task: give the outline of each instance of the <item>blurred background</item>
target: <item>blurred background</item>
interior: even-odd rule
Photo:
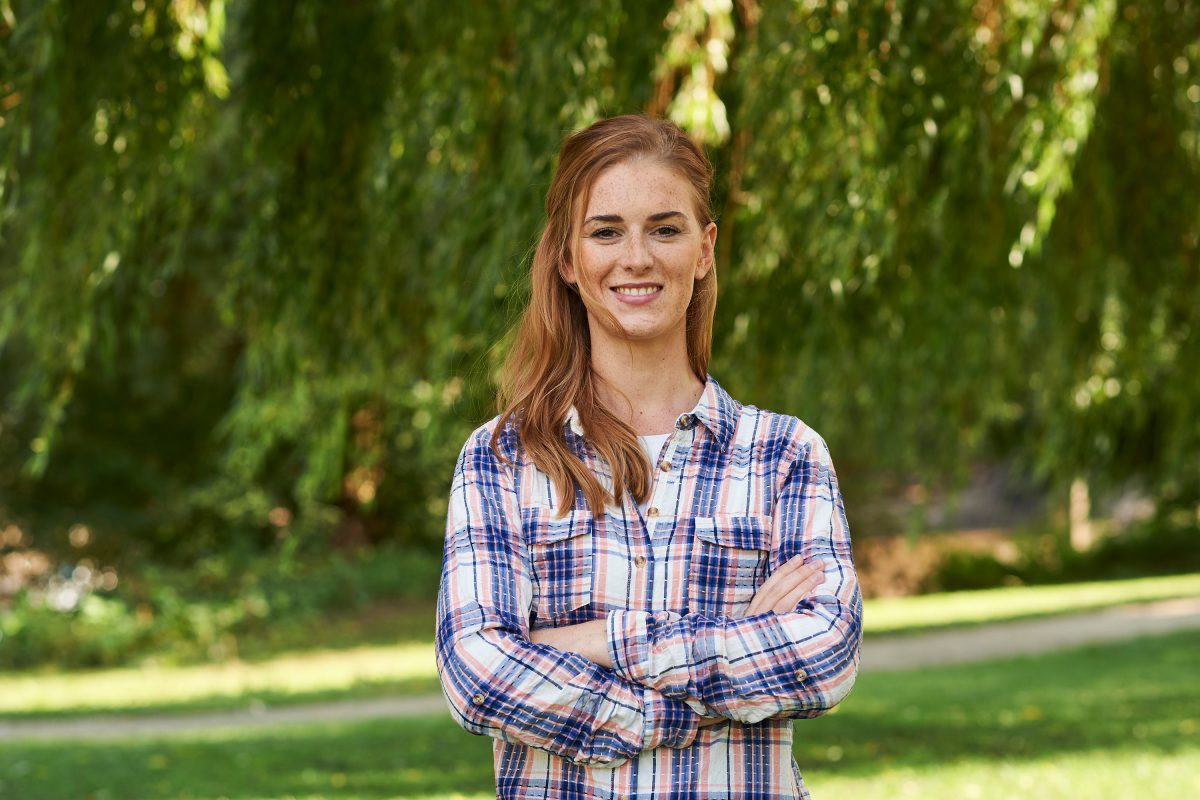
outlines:
[[[801,417],[828,439],[839,472],[867,597],[867,642],[1023,618],[1200,597],[1200,2],[1190,0],[591,0],[586,2],[438,0],[0,0],[0,725],[127,714],[158,720],[201,709],[232,714],[330,700],[426,697],[437,690],[430,645],[450,471],[466,434],[493,414],[494,375],[528,291],[527,269],[561,138],[603,116],[638,111],[671,117],[705,145],[715,165],[719,290],[712,373],[737,399]],[[838,715],[798,725],[797,758],[819,797],[1180,797],[1200,792],[1199,704],[1187,676],[1200,653],[1196,634],[909,674],[868,674]],[[355,723],[339,717],[264,733],[233,725],[222,733],[56,746],[23,728],[0,742],[0,797],[488,797],[491,783],[489,747],[434,712]],[[214,776],[213,758],[236,766]]]

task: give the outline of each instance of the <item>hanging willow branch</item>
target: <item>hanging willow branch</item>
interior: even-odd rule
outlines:
[[[262,547],[278,538],[438,542],[448,469],[466,433],[489,415],[496,348],[527,291],[526,259],[542,221],[542,202],[562,135],[605,115],[643,109],[675,117],[706,143],[717,167],[721,285],[713,372],[740,398],[805,417],[851,467],[948,478],[976,459],[1013,458],[1049,482],[1142,480],[1178,508],[1200,496],[1198,224],[1200,207],[1200,7],[1184,0],[1063,0],[1059,3],[691,0],[658,3],[242,2],[0,0],[0,517],[21,516],[48,541],[74,520],[176,555],[243,540]]]

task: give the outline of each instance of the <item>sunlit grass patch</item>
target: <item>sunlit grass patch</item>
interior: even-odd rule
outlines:
[[[1040,800],[1077,800],[1081,798],[1137,798],[1141,800],[1173,800],[1200,796],[1200,748],[1167,753],[1132,750],[1106,750],[1102,752],[1017,761],[968,760],[948,765],[915,767],[893,766],[867,776],[846,776],[819,770],[810,771],[809,783],[820,800],[1009,800],[1013,798],[1036,798]]]
[[[406,693],[438,691],[431,644],[411,644],[363,647],[338,650],[316,650],[279,656],[262,662],[235,662],[159,668],[131,668],[59,674],[23,674],[0,676],[0,714],[28,714],[64,712],[145,711],[167,708],[226,708],[259,702],[272,704],[378,694],[385,692]]]
[[[1200,596],[1200,574],[1182,575],[1042,586],[1015,587],[867,600],[864,611],[864,629],[867,634],[901,633],[938,627],[999,621],[1100,609],[1130,603]]]

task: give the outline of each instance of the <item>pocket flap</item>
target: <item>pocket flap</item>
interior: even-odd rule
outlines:
[[[770,517],[758,515],[737,515],[720,514],[710,517],[698,517],[694,518],[696,536],[707,542],[728,548],[767,550],[770,548],[771,528]]]
[[[572,510],[563,518],[558,517],[556,508],[532,508],[525,511],[525,527],[530,545],[546,545],[590,533],[593,529],[592,512],[585,510]]]

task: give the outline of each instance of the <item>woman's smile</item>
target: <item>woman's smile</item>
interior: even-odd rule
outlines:
[[[658,298],[662,293],[662,284],[629,284],[613,287],[612,291],[614,291],[622,302],[632,305],[644,305]]]

